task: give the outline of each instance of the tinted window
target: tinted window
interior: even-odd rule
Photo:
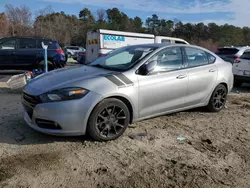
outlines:
[[[204,65],[208,64],[208,60],[206,52],[203,51],[195,48],[185,48],[187,57],[187,62],[188,60],[189,67],[192,67]]]
[[[10,40],[1,41],[0,44],[0,49],[6,50],[4,49],[15,49],[16,44],[16,40],[14,39],[12,39]]]
[[[235,48],[219,48],[216,53],[216,54],[221,55],[225,55],[236,54],[239,50]]]
[[[171,43],[171,41],[167,39],[163,39],[162,38],[161,43]]]
[[[185,42],[181,41],[175,41],[176,44],[187,44]]]
[[[67,47],[67,49],[72,50],[79,50],[79,47]]]
[[[174,47],[172,48],[167,48],[161,51],[151,58],[149,61],[157,61],[157,65],[154,71],[154,72],[163,71],[170,71],[174,70],[181,69],[183,65],[183,59],[181,49],[178,47]]]
[[[36,40],[32,39],[20,39],[19,42],[19,49],[36,49]]]
[[[38,40],[38,48],[42,49],[42,43],[43,41],[45,45],[48,45],[48,49],[58,49],[59,47],[58,43],[54,41],[44,40]]]
[[[244,59],[250,60],[250,51],[245,51],[241,57],[239,58]]]
[[[214,63],[216,59],[216,57],[209,53],[207,53],[208,60],[210,64]]]

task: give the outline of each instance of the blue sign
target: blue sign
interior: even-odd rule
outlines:
[[[108,35],[104,35],[104,40],[113,41],[125,41],[125,37],[124,36],[120,36]]]

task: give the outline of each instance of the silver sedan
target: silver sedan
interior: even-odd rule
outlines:
[[[189,45],[150,44],[146,45],[141,45],[129,46],[118,49],[105,56],[99,58],[90,64],[81,67],[73,68],[66,68],[55,70],[39,76],[26,85],[23,92],[22,102],[25,110],[24,118],[29,126],[36,130],[47,134],[56,135],[83,135],[87,133],[92,136],[95,140],[103,141],[107,141],[116,139],[123,134],[127,127],[134,122],[162,115],[185,110],[193,108],[205,106],[209,111],[218,112],[222,110],[226,102],[228,92],[232,89],[233,83],[232,65],[211,52],[200,47]]]

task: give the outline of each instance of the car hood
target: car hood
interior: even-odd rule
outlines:
[[[53,90],[58,89],[69,86],[74,86],[73,82],[74,83],[81,81],[86,80],[93,78],[105,76],[105,75],[110,74],[115,71],[105,70],[107,69],[105,69],[88,66],[81,66],[83,67],[66,68],[58,69],[41,75],[33,79],[25,86],[24,91],[30,94],[35,95],[39,95]]]

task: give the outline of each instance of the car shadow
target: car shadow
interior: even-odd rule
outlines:
[[[93,141],[93,139],[89,136],[88,135],[84,136],[76,136],[66,137],[52,136],[41,133],[36,131],[29,127],[23,119],[21,114],[11,114],[8,116],[4,116],[0,121],[0,143],[3,143],[13,145],[35,145],[52,143],[59,142],[80,142],[82,143],[88,141]]]

